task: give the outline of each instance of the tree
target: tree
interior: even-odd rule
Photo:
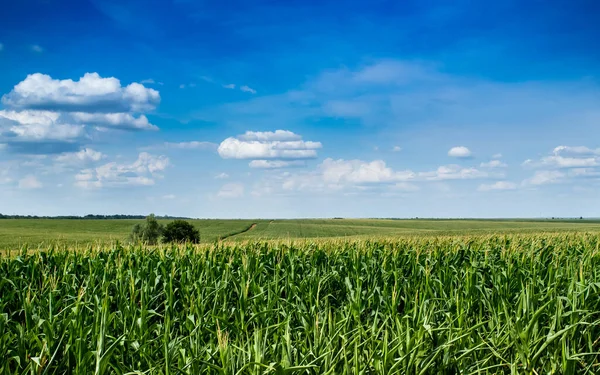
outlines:
[[[146,217],[146,220],[144,224],[137,224],[133,226],[130,238],[133,242],[143,242],[152,245],[156,244],[163,232],[164,228],[156,219],[155,214],[151,214]]]
[[[181,243],[186,242],[195,243],[193,244],[199,243],[200,239],[200,235],[199,230],[195,228],[192,224],[184,220],[175,220],[166,225],[163,232],[163,242],[176,242]]]

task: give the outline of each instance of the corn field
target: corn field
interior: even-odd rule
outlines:
[[[575,234],[497,235],[482,237],[402,238],[374,241],[258,242],[156,248],[111,246],[107,248],[22,250],[0,255],[0,374],[458,374],[599,374],[600,366],[600,237],[596,234]]]

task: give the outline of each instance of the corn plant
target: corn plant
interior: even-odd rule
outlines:
[[[493,235],[482,237],[429,237],[352,241],[216,243],[212,245],[157,247],[113,247],[80,249],[22,249],[0,255],[0,374],[474,374],[600,374],[600,238],[596,234],[554,234]]]

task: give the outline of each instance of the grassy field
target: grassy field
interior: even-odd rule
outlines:
[[[90,244],[105,244],[115,241],[126,242],[133,226],[137,223],[142,223],[144,220],[77,220],[67,219],[63,220],[55,219],[2,219],[0,223],[0,249],[17,249],[26,244],[32,248],[43,247],[53,244],[65,245],[70,247],[79,246],[85,247]],[[244,230],[256,222],[252,220],[191,220],[201,231],[201,238],[203,242],[213,242],[219,238]],[[165,225],[170,220],[158,220]]]
[[[231,241],[313,238],[334,238],[338,237],[361,238],[387,238],[410,235],[445,235],[468,234],[554,232],[575,231],[600,232],[600,221],[575,220],[571,221],[478,220],[393,220],[359,219],[310,219],[308,220],[190,220],[200,230],[202,243],[211,243],[220,238],[226,237]],[[17,249],[26,244],[33,248],[56,244],[70,246],[86,246],[90,244],[107,244],[117,240],[126,244],[132,226],[142,220],[67,220],[45,219],[2,219],[0,223],[0,249]],[[240,234],[253,224],[257,224],[246,232]],[[169,220],[161,220],[165,224]]]
[[[179,248],[168,247],[155,249],[110,247],[79,251],[41,251],[0,256],[0,373],[5,374],[452,374],[600,374],[600,236],[588,233],[514,234],[476,236],[404,237],[387,241],[345,239],[314,241],[230,242]],[[299,221],[299,235],[320,235],[312,224]],[[265,232],[278,227],[267,222],[261,224]],[[295,222],[280,223],[286,231]],[[449,223],[443,230],[463,224]]]

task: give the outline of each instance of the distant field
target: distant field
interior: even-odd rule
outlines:
[[[398,220],[376,219],[307,219],[305,220],[190,220],[200,230],[202,242],[209,243],[226,236],[228,240],[253,240],[346,237],[393,237],[409,235],[441,235],[464,234],[509,233],[554,232],[575,231],[600,232],[600,221],[584,220],[560,221],[491,220]],[[76,245],[83,246],[114,241],[126,242],[133,225],[142,220],[74,220],[42,219],[0,219],[0,249],[15,249],[25,244],[31,247],[45,246],[51,243],[72,246]],[[252,229],[240,234],[236,234],[249,228],[253,224],[257,224]],[[162,220],[164,224],[170,220]]]
[[[115,220],[27,219],[5,219],[0,221],[0,249],[16,249],[26,244],[32,247],[45,246],[51,243],[72,246],[85,246],[90,244],[107,243],[117,240],[122,242],[126,242],[133,226],[137,223],[143,222],[143,220],[131,220],[127,219]],[[255,220],[189,220],[201,230],[201,242],[213,242],[219,238],[246,229],[256,222]],[[164,224],[171,220],[158,220]]]
[[[299,238],[357,237],[390,237],[410,235],[449,235],[501,233],[561,232],[566,231],[600,231],[600,221],[577,221],[552,222],[548,221],[472,220],[395,220],[373,219],[312,219],[310,220],[280,220],[259,222],[253,230],[235,236],[229,239],[243,240],[264,239]]]

